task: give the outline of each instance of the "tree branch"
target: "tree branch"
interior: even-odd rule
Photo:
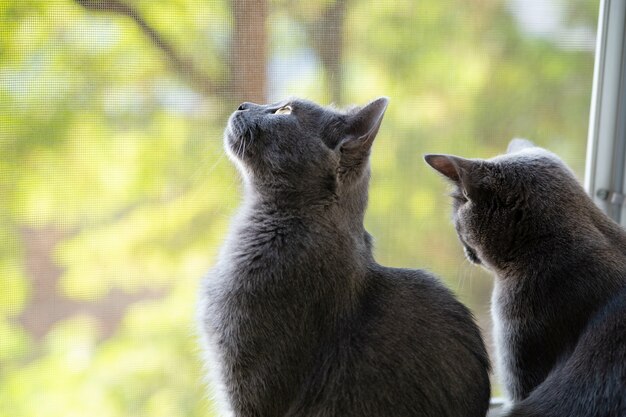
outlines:
[[[225,90],[224,84],[217,84],[204,73],[198,69],[190,59],[181,55],[170,42],[165,39],[162,35],[145,20],[135,8],[119,0],[74,0],[80,5],[89,10],[116,13],[131,18],[154,45],[162,51],[166,56],[171,67],[196,90],[205,95],[222,94]]]

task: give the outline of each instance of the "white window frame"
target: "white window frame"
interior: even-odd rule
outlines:
[[[626,192],[626,74],[626,24],[626,0],[601,0],[600,6],[595,59],[592,98],[590,112],[587,154],[585,176],[585,188],[596,204],[613,219],[626,226],[626,208],[624,204]]]

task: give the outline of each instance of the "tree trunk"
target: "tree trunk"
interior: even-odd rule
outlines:
[[[343,82],[342,62],[343,54],[343,34],[347,0],[336,0],[327,5],[322,15],[312,23],[308,24],[308,34],[312,45],[320,59],[323,67],[326,78],[326,87],[332,102],[336,104],[342,104]]]
[[[230,66],[231,81],[230,89],[236,102],[249,101],[259,103],[265,103],[267,99],[267,76],[266,71],[267,43],[266,22],[268,14],[268,0],[231,0],[231,9],[233,20]]]

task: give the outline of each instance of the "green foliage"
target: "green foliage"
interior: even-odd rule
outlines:
[[[0,409],[14,417],[47,416],[207,416],[213,408],[205,391],[194,317],[199,279],[211,265],[240,197],[239,177],[222,152],[221,133],[236,97],[196,93],[130,18],[85,10],[71,0],[11,0],[0,3],[0,389]],[[373,176],[367,226],[376,239],[376,259],[387,265],[425,267],[437,273],[474,309],[486,330],[490,278],[465,262],[448,218],[448,204],[444,182],[421,162],[424,152],[456,153],[471,157],[489,157],[502,151],[511,137],[523,135],[557,152],[582,176],[593,67],[593,51],[525,31],[506,2],[492,0],[398,1],[394,2],[354,0],[347,3],[343,45],[344,102],[363,103],[382,94],[392,99],[373,153]],[[332,95],[325,89],[329,80],[304,27],[320,20],[333,0],[321,2],[272,0],[268,20],[270,94],[301,95],[324,103]],[[172,0],[150,1],[127,2],[211,79],[219,83],[229,78],[230,13],[227,1]],[[581,24],[594,33],[598,1],[561,2],[563,27]]]

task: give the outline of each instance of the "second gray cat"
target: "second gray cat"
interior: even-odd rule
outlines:
[[[369,155],[388,103],[383,97],[362,108],[340,111],[298,99],[267,105],[244,103],[231,115],[225,135],[225,148],[242,174],[245,189],[243,204],[233,223],[215,265],[204,280],[200,311],[208,365],[211,369],[224,414],[240,417],[366,417],[477,417],[486,415],[490,391],[487,356],[478,330],[469,311],[432,275],[424,271],[383,267],[373,260],[371,238],[362,224],[368,199]]]
[[[454,220],[458,236],[470,261],[483,265],[495,274],[492,308],[498,364],[504,387],[513,405],[508,415],[520,417],[626,417],[626,233],[596,207],[570,171],[557,156],[526,141],[517,139],[511,142],[508,153],[488,160],[469,159],[448,155],[426,155],[426,161],[454,183],[453,200]]]

